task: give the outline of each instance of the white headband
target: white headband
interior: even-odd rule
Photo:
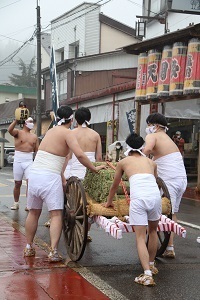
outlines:
[[[68,120],[74,119],[73,118],[73,114],[68,118],[63,118],[61,119],[58,117],[56,118],[60,119],[58,122],[57,124],[58,126],[63,124],[64,123]]]
[[[33,119],[30,117],[29,117],[24,121],[27,122],[33,122]]]
[[[128,150],[125,152],[124,151],[125,156],[128,156],[129,152],[133,151],[137,152],[136,151],[140,153],[141,155],[146,157],[146,155],[141,151],[144,147],[143,146],[137,149],[134,149],[127,145],[126,149]]]
[[[165,126],[158,124],[160,128],[161,127],[165,129],[165,133],[166,132],[170,129],[166,126]]]
[[[83,128],[87,127],[87,124],[89,127],[90,123],[90,122],[86,120],[85,121],[82,125]]]

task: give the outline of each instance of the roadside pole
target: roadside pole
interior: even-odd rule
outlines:
[[[41,137],[41,33],[40,14],[40,7],[38,4],[38,0],[37,2],[37,9],[36,7],[37,13],[37,96],[36,115],[37,133],[38,138],[40,135]]]

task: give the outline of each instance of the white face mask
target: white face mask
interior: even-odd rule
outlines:
[[[25,123],[26,127],[31,130],[33,129],[34,125],[34,123]]]
[[[146,131],[146,135],[147,134],[155,133],[156,132],[155,125],[153,125],[148,127],[147,127],[145,131]]]
[[[120,149],[122,147],[120,146],[116,146],[116,149]]]

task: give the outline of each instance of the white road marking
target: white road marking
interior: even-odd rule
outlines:
[[[26,185],[26,180],[22,180],[22,185]],[[9,181],[14,183],[14,179],[6,179]]]
[[[98,276],[87,269],[89,268],[83,267],[82,266],[78,268],[73,268],[72,266],[72,269],[78,273],[89,282],[99,290],[107,296],[108,296],[110,300],[128,300],[128,298],[127,298],[118,291],[112,287]]]
[[[11,195],[0,195],[0,198],[6,198],[13,197],[13,194],[9,194]],[[26,197],[26,194],[20,194],[20,197]]]
[[[178,220],[178,222],[176,222],[186,226],[196,229],[200,230],[200,226],[198,225],[193,224],[188,222],[183,222],[185,221]]]

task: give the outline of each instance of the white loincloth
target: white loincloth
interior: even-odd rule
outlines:
[[[72,160],[71,158],[68,162],[68,163],[64,172],[64,176],[66,180],[68,180],[70,176],[71,164],[72,164]]]
[[[155,160],[156,165],[157,163],[157,168],[158,176],[162,178],[163,180],[168,179],[176,178],[178,177],[183,178],[187,178],[186,173],[186,171],[184,165],[183,158],[180,152],[175,152],[161,157]]]
[[[14,161],[19,162],[29,161],[33,161],[33,152],[23,152],[15,150],[14,159]]]
[[[129,209],[130,225],[148,225],[148,221],[156,221],[160,219],[161,213],[161,197],[160,193],[155,177],[151,174],[144,173],[142,174],[137,174],[133,175],[129,178],[130,188],[130,207]]]
[[[70,172],[70,176],[68,177],[75,176],[82,180],[84,179],[86,172],[86,167],[82,165],[74,154],[72,154],[71,165]],[[91,162],[95,162],[95,152],[84,152],[85,154]]]
[[[23,178],[28,179],[30,168],[33,163],[33,152],[23,152],[15,150],[13,168],[13,172],[14,180],[17,181],[21,181]]]
[[[163,156],[154,161],[157,165],[157,172],[159,177],[163,179],[168,189],[170,196],[172,207],[172,212],[173,214],[179,211],[180,201],[181,203],[182,196],[187,186],[187,177],[185,168],[183,160],[183,158],[180,152],[176,152]]]
[[[54,173],[61,174],[62,169],[65,161],[65,157],[63,157],[46,152],[47,151],[38,150],[34,161],[32,165],[31,170],[46,170]]]
[[[48,210],[48,211],[57,210],[62,210],[64,206],[64,196],[62,182],[61,175],[51,171],[43,170],[31,169],[31,171],[29,175],[29,179],[27,199],[27,208],[30,209],[42,209],[43,205],[43,203],[46,203]]]

